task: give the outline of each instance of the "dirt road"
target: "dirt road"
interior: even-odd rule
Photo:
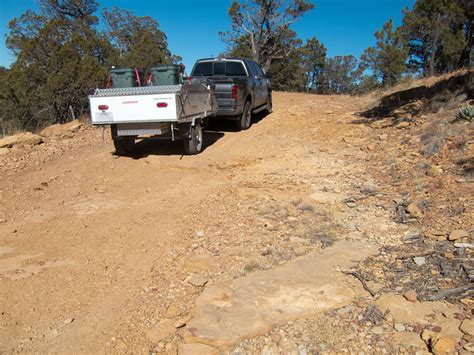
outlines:
[[[11,169],[3,169],[0,195],[0,352],[118,352],[133,351],[193,352],[209,351],[208,345],[238,346],[238,342],[270,331],[275,327],[305,316],[307,309],[272,319],[263,325],[241,330],[242,337],[222,342],[199,338],[199,317],[203,317],[203,293],[225,284],[232,289],[232,282],[253,285],[246,278],[255,276],[259,280],[275,273],[285,275],[292,262],[306,255],[316,257],[332,248],[361,250],[360,257],[373,251],[378,243],[385,243],[400,234],[400,227],[390,221],[389,213],[382,205],[353,209],[343,201],[364,187],[369,189],[376,183],[364,165],[369,158],[353,140],[362,140],[371,128],[352,124],[354,114],[365,104],[353,98],[276,93],[274,113],[255,122],[248,131],[236,132],[225,125],[219,125],[207,134],[206,150],[198,156],[182,156],[181,144],[157,143],[139,144],[137,155],[132,158],[115,156],[110,142],[101,143],[99,130],[90,128],[82,131],[45,159],[48,143],[34,152],[29,161],[20,161]],[[327,281],[326,289],[342,283],[347,285],[324,301],[319,322],[325,319],[322,312],[341,307],[366,294],[357,280],[339,272],[339,276]],[[343,328],[327,324],[317,330],[326,344],[338,344]],[[334,264],[348,267],[353,256],[344,254]],[[305,298],[300,294],[277,302],[304,303]],[[253,303],[250,290],[243,303]],[[194,341],[196,348],[182,345]]]

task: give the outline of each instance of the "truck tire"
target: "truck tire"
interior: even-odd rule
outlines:
[[[194,155],[200,153],[202,149],[203,145],[203,132],[201,124],[198,121],[193,128],[190,124],[188,130],[189,134],[183,135],[184,146],[186,153],[190,155]]]
[[[238,120],[236,122],[236,126],[237,130],[246,130],[250,127],[251,123],[252,114],[250,101],[246,101],[242,114]]]
[[[115,138],[113,139],[115,150],[117,155],[125,156],[129,155],[134,152],[135,143],[135,139],[131,137],[122,137],[120,138]]]
[[[268,96],[266,106],[265,112],[268,114],[271,114],[273,112],[272,107],[272,96],[270,91],[268,94]]]

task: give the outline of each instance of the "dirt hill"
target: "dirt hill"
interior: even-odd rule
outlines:
[[[191,354],[205,353],[358,352],[473,351],[472,252],[473,225],[472,176],[473,123],[454,119],[460,107],[468,106],[472,97],[470,72],[456,77],[441,78],[435,83],[452,93],[444,102],[428,87],[411,99],[405,97],[395,106],[392,92],[381,98],[274,93],[274,114],[258,118],[247,132],[235,132],[225,124],[215,124],[207,134],[205,151],[197,156],[183,156],[181,144],[142,142],[135,157],[116,157],[108,137],[102,143],[100,130],[84,126],[49,130],[62,133],[41,135],[42,144],[28,145],[14,144],[4,148],[0,168],[0,352],[149,352]]]

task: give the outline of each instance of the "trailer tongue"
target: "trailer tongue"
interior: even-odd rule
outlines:
[[[91,121],[93,125],[111,125],[112,137],[117,153],[123,155],[132,153],[136,139],[153,137],[174,140],[183,139],[185,149],[188,154],[197,154],[202,150],[203,144],[202,120],[207,117],[216,113],[216,105],[213,91],[210,85],[199,83],[186,83],[178,85],[152,86],[102,89],[97,89],[94,94],[89,96],[91,115]]]

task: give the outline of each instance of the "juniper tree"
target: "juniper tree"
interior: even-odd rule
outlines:
[[[168,64],[172,62],[173,58],[168,48],[166,35],[160,30],[158,22],[154,19],[148,16],[141,17],[135,16],[132,12],[115,7],[110,9],[104,9],[102,12],[107,27],[106,34],[110,41],[118,50],[119,54],[115,61],[115,65],[126,66],[135,66],[149,69],[154,64]]]

